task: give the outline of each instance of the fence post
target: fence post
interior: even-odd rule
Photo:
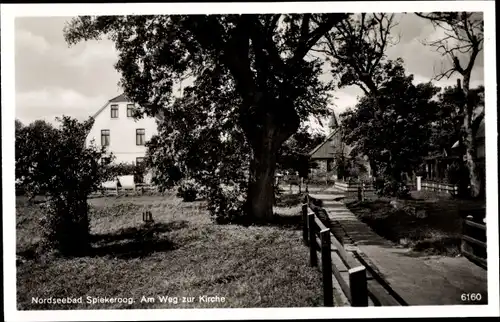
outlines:
[[[307,203],[302,205],[302,212],[303,230],[303,240],[306,246],[308,245],[308,216],[307,218],[308,212],[308,205]]]
[[[351,294],[351,305],[354,307],[367,307],[368,305],[367,279],[366,274],[366,268],[363,266],[359,266],[348,270],[349,276],[349,286]]]
[[[310,213],[309,215],[308,213],[308,222],[309,238],[310,258],[310,266],[315,267],[317,266],[317,260],[316,245],[317,245],[316,241],[315,232],[315,228],[314,213]]]
[[[330,229],[325,229],[320,232],[321,244],[321,255],[322,265],[323,283],[324,299],[324,303],[325,307],[334,307],[333,298],[333,291],[332,272],[331,249]]]
[[[474,221],[473,220],[473,216],[471,215],[467,215],[463,221],[462,230],[462,236],[467,236],[469,232],[468,225],[466,224],[466,220]],[[473,251],[472,247],[468,244],[466,240],[462,238],[461,243],[461,251],[463,252],[467,252],[472,253]]]

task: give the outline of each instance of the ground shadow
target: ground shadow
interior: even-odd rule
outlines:
[[[144,225],[137,227],[131,227],[120,229],[116,231],[110,233],[102,234],[93,234],[91,237],[92,242],[111,242],[130,239],[135,239],[138,235],[142,235],[147,231],[151,233],[164,233],[188,227],[188,221],[182,220],[177,221],[173,221],[168,223],[154,223],[149,226]]]
[[[293,215],[288,215],[274,214],[273,219],[269,224],[269,225],[277,227],[287,228],[289,229],[298,230],[302,229],[303,225],[303,222],[301,214]]]
[[[16,256],[19,263],[19,260],[34,260],[38,258],[39,256],[38,252],[40,246],[39,242],[36,242],[23,247],[16,250]]]
[[[154,252],[162,252],[176,249],[176,244],[163,234],[177,229],[181,229],[188,226],[187,221],[176,221],[167,223],[158,223],[122,229],[112,233],[106,234],[93,235],[94,244],[89,256],[109,256],[122,259],[138,258],[142,258],[147,256]]]
[[[293,207],[298,205],[302,203],[303,199],[301,194],[297,193],[295,194],[282,194],[278,197],[276,198],[276,202],[275,206],[280,207],[285,207],[283,208],[289,207]]]
[[[244,227],[255,226],[270,226],[278,228],[295,230],[299,230],[303,228],[302,217],[300,213],[293,215],[287,215],[279,214],[275,213],[272,220],[259,220],[253,217],[247,216],[242,216],[232,219],[231,224],[239,225]]]

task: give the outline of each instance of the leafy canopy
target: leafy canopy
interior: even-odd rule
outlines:
[[[106,34],[115,44],[120,56],[115,68],[122,74],[121,84],[129,97],[143,107],[143,112],[149,115],[155,115],[160,112],[167,118],[175,117],[178,111],[174,111],[172,91],[175,81],[188,77],[195,82],[190,87],[200,104],[200,109],[219,114],[237,107],[240,123],[250,139],[259,134],[259,128],[249,121],[258,122],[263,113],[273,113],[276,117],[274,121],[295,130],[300,122],[310,115],[327,115],[327,92],[332,84],[323,84],[318,77],[321,73],[322,60],[316,59],[304,60],[305,56],[321,37],[347,15],[340,14],[239,15],[226,15],[119,16],[77,17],[65,27],[65,36],[68,43],[73,44],[83,40],[99,39]],[[266,109],[258,108],[263,102],[267,102]],[[291,133],[286,133],[282,139],[283,142]],[[282,104],[272,104],[278,101]]]
[[[369,157],[380,173],[399,181],[402,172],[411,172],[428,153],[432,122],[438,120],[439,106],[433,97],[441,90],[430,83],[414,85],[412,75],[405,75],[402,59],[390,61],[383,66],[388,77],[383,81],[379,90],[378,98],[371,96],[364,96],[353,110],[349,110],[343,114],[341,124],[346,135],[346,143],[354,146],[355,154],[360,153]]]

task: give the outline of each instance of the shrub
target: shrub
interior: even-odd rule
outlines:
[[[89,209],[86,196],[82,196],[76,197],[72,200],[66,200],[67,195],[63,194],[53,198],[43,206],[46,214],[42,219],[42,234],[44,238],[42,241],[42,247],[49,250],[54,249],[58,251],[63,255],[81,256],[87,254],[90,247],[90,233],[89,235],[90,224],[88,215]]]
[[[379,196],[385,196],[396,197],[402,199],[406,199],[410,196],[410,191],[407,185],[403,182],[398,181],[391,178],[376,178],[374,182],[374,188],[376,192]]]
[[[220,185],[209,190],[207,195],[208,199],[208,203],[207,207],[213,220],[218,224],[228,224],[242,219],[246,192],[242,191],[243,189],[236,185],[232,186],[224,186]]]
[[[84,255],[90,247],[90,239],[87,198],[90,193],[97,190],[109,174],[105,166],[101,166],[101,159],[105,153],[104,149],[98,149],[92,144],[85,146],[85,139],[93,123],[93,118],[81,123],[69,117],[56,118],[61,124],[59,128],[50,131],[51,140],[41,144],[44,140],[45,135],[44,131],[35,131],[28,128],[23,134],[26,140],[18,143],[18,147],[21,151],[16,157],[16,163],[27,166],[21,171],[30,170],[23,174],[22,188],[30,195],[35,195],[41,191],[45,192],[48,199],[45,206],[46,216],[42,219],[43,245],[63,255],[72,256]],[[30,149],[29,153],[21,152]],[[33,142],[41,143],[33,145]]]
[[[177,195],[178,197],[183,199],[183,201],[187,202],[191,202],[195,201],[200,191],[200,187],[199,186],[194,180],[190,179],[186,179],[181,182],[181,183],[178,188]]]

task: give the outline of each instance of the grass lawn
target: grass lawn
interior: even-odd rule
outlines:
[[[483,201],[459,200],[424,192],[413,192],[411,200],[398,200],[399,206],[396,208],[390,204],[391,200],[383,198],[361,202],[357,201],[347,202],[347,207],[362,221],[369,225],[379,235],[395,243],[429,255],[457,256],[460,252],[460,241],[462,230],[462,220],[460,212],[484,207]]]
[[[172,196],[137,196],[133,197],[107,197],[91,199],[91,231],[93,238],[93,253],[87,257],[75,258],[38,257],[31,251],[40,239],[38,221],[43,212],[38,205],[28,205],[25,199],[19,197],[17,201],[17,298],[19,310],[70,309],[120,309],[246,307],[301,307],[322,306],[321,274],[317,269],[308,267],[308,249],[302,244],[300,226],[300,204],[276,209],[282,219],[275,225],[242,227],[237,225],[220,226],[212,223],[203,202],[184,203]],[[83,297],[82,304],[32,304],[32,297],[46,298]],[[106,303],[86,304],[87,296],[94,298],[100,297],[131,298],[133,303]],[[146,209],[152,212],[155,223],[150,229],[143,225],[141,212]],[[207,303],[199,300],[202,295],[224,297],[224,302]],[[178,298],[170,303],[160,303],[159,296]],[[194,297],[194,303],[182,303],[183,297]],[[141,302],[142,296],[154,298],[154,302]],[[284,205],[295,204],[290,200],[285,200]]]

